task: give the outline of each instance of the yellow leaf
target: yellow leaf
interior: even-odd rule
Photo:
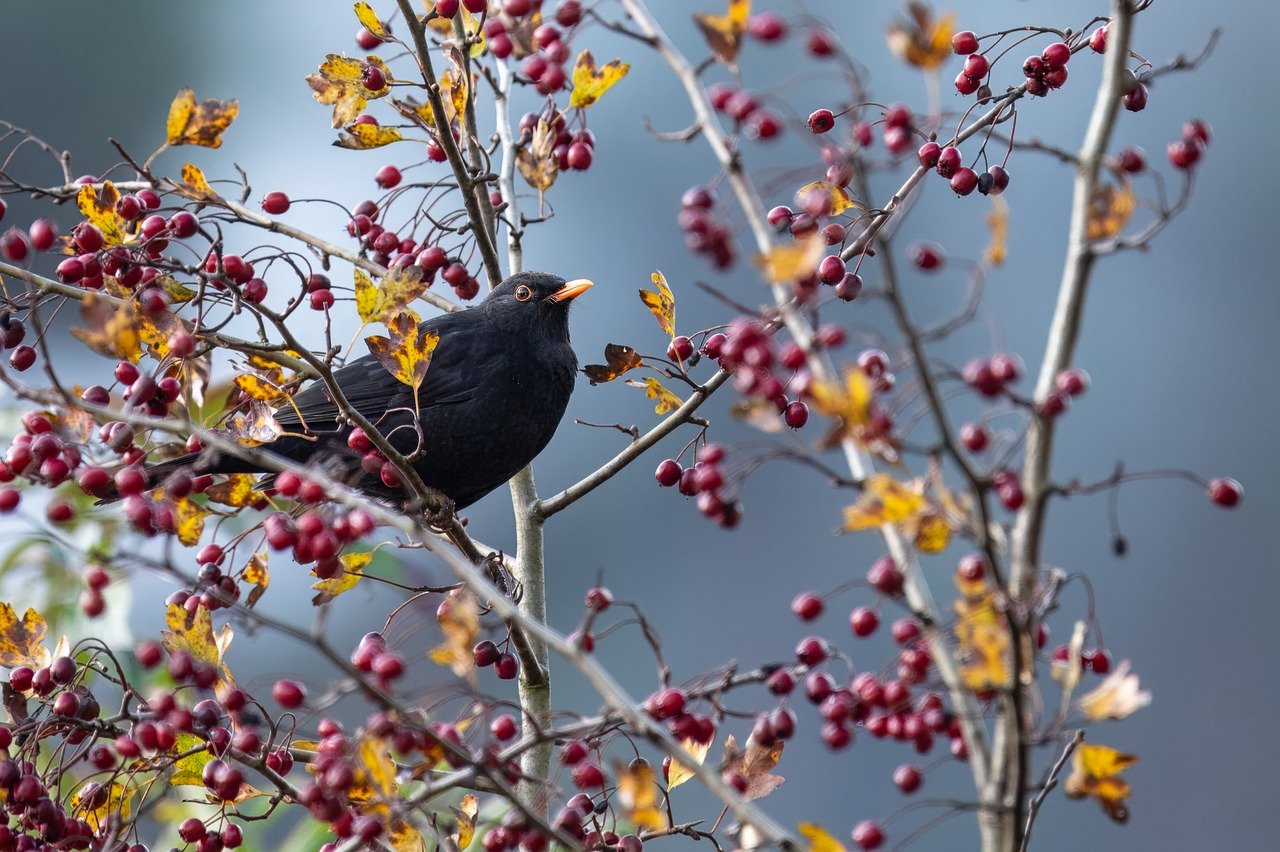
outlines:
[[[473,41],[469,54],[473,58],[480,56],[487,47],[487,40],[481,27],[479,18],[470,12],[465,7],[458,12],[467,41]],[[446,39],[453,51],[457,52],[457,45],[453,44],[454,36],[453,19],[436,16],[427,21],[427,25]]]
[[[666,828],[668,823],[659,798],[660,789],[655,780],[654,770],[648,761],[638,758],[629,765],[615,764],[617,783],[617,795],[625,818],[637,826],[654,831],[660,831]]]
[[[341,132],[340,137],[333,144],[338,147],[354,150],[367,150],[382,147],[389,144],[404,140],[401,131],[395,127],[369,123],[357,122],[346,126]]]
[[[416,267],[389,271],[376,287],[365,271],[357,268],[354,273],[356,305],[359,316],[364,323],[381,322],[389,326],[392,319],[422,294],[427,285],[421,278]],[[417,321],[413,316],[415,326]]]
[[[776,245],[765,255],[757,256],[756,262],[762,269],[766,279],[771,284],[790,284],[805,278],[814,272],[824,250],[824,242],[820,237],[811,236],[804,239],[785,244]]]
[[[397,788],[396,779],[396,766],[390,755],[386,741],[366,733],[360,738],[357,749],[355,770],[356,780],[349,792],[349,798],[356,802],[368,802],[375,798],[386,800],[394,796]]]
[[[643,289],[639,290],[640,299],[655,317],[664,331],[670,336],[674,338],[675,334],[675,302],[673,294],[668,285],[664,275],[661,271],[655,271],[651,276],[651,280],[656,286],[657,292],[648,291]]]
[[[464,850],[470,845],[475,833],[475,824],[478,811],[478,799],[472,792],[464,795],[459,805],[451,808],[458,819],[457,829],[451,835],[458,850]]]
[[[1009,216],[1008,205],[1003,196],[992,196],[992,211],[985,217],[991,233],[990,239],[984,253],[984,259],[992,266],[1002,266],[1007,258]]]
[[[849,208],[861,209],[860,205],[853,201],[845,188],[826,180],[817,180],[809,183],[799,188],[796,192],[796,198],[802,204],[809,194],[815,192],[824,194],[829,201],[831,215],[839,215]]]
[[[172,146],[185,145],[195,145],[216,149],[222,145],[221,136],[238,115],[238,102],[233,100],[207,99],[197,104],[193,90],[185,87],[178,92],[171,104],[167,121],[167,143]]]
[[[241,574],[242,579],[253,586],[246,599],[245,607],[253,607],[269,586],[270,578],[268,567],[269,551],[263,551],[253,555]]]
[[[611,381],[631,370],[643,366],[643,360],[632,347],[611,343],[606,345],[604,353],[606,364],[602,365],[596,364],[587,365],[582,369],[589,379],[592,385]]]
[[[640,381],[628,380],[627,384],[634,387],[645,388],[647,398],[657,400],[654,411],[660,415],[674,411],[683,405],[683,400],[665,387],[657,378],[646,377]]]
[[[1119,823],[1126,822],[1129,814],[1126,801],[1130,793],[1130,784],[1119,774],[1137,761],[1136,757],[1104,745],[1081,744],[1072,755],[1072,771],[1064,785],[1064,791],[1069,797],[1076,798],[1092,795],[1111,819]]]
[[[95,833],[106,824],[127,825],[132,814],[132,799],[138,788],[127,787],[119,782],[113,781],[106,785],[98,782],[89,782],[74,794],[69,804],[70,815],[84,820]]]
[[[951,40],[954,30],[954,14],[948,12],[934,21],[931,9],[923,3],[912,2],[908,4],[906,18],[892,23],[888,31],[888,44],[891,52],[915,67],[928,70],[938,68],[952,53]]]
[[[72,327],[72,333],[94,351],[108,357],[137,362],[142,354],[139,326],[139,312],[131,300],[115,306],[94,292],[90,291],[85,293],[80,305],[81,316],[87,328]]]
[[[458,677],[471,675],[475,665],[472,651],[479,631],[479,609],[473,595],[465,589],[458,589],[448,594],[438,607],[437,616],[445,641],[430,652],[431,659],[438,664],[449,667]]]
[[[951,532],[951,527],[945,518],[937,514],[928,514],[921,518],[915,537],[915,544],[918,550],[928,553],[938,553],[945,550],[950,540]]]
[[[124,242],[126,238],[126,222],[116,210],[116,205],[120,198],[119,192],[111,181],[104,181],[100,197],[94,186],[89,184],[81,186],[77,196],[77,207],[88,222],[102,234],[104,247],[109,248]]]
[[[205,518],[209,515],[209,511],[188,498],[185,497],[175,501],[175,523],[176,533],[180,542],[188,547],[197,544],[204,528]]]
[[[725,15],[709,14],[694,14],[694,20],[702,32],[714,54],[723,64],[730,65],[735,64],[750,13],[750,0],[729,0]]]
[[[1136,208],[1137,201],[1130,182],[1122,176],[1119,185],[1111,184],[1101,184],[1095,188],[1090,203],[1087,224],[1087,239],[1092,240],[1101,240],[1113,237],[1120,233],[1128,222]]]
[[[256,477],[252,474],[229,474],[224,481],[210,486],[205,493],[210,501],[234,508],[241,508],[252,505],[266,498],[263,493],[252,488]]]
[[[362,25],[379,38],[386,38],[390,33],[378,18],[371,6],[366,2],[357,2],[354,6],[355,14]]]
[[[373,553],[349,553],[338,557],[344,569],[337,576],[314,583],[311,588],[319,593],[313,597],[313,604],[318,605],[328,602],[355,587],[364,575],[362,570],[372,561]]]
[[[162,631],[162,644],[171,654],[179,651],[187,653],[194,660],[216,666],[220,665],[226,649],[232,638],[229,623],[216,637],[213,630],[210,611],[202,606],[193,613],[188,612],[182,605],[173,604],[168,606],[166,613],[167,629]]]
[[[1095,689],[1078,698],[1078,706],[1086,718],[1092,721],[1107,719],[1120,720],[1151,703],[1151,694],[1140,689],[1138,676],[1132,673],[1129,660],[1123,660]]]
[[[200,169],[191,163],[186,163],[181,169],[181,181],[175,186],[181,194],[193,200],[200,201],[216,200],[221,197],[211,186]]]
[[[546,118],[539,118],[528,145],[520,148],[517,152],[517,165],[526,182],[541,193],[545,193],[554,183],[559,173],[559,161],[554,151],[557,133]]]
[[[373,91],[365,87],[363,77],[366,67],[377,67],[388,82],[393,78],[385,63],[379,57],[371,55],[362,60],[352,59],[335,54],[328,54],[316,73],[308,76],[306,80],[313,90],[315,99],[321,103],[333,106],[332,126],[336,128],[351,124],[364,109],[369,99],[384,97],[390,90],[389,84]]]
[[[955,603],[957,621],[954,630],[957,641],[957,655],[962,661],[960,674],[967,688],[976,692],[981,692],[1008,687],[1011,681],[1007,661],[1010,649],[1010,639],[1002,617],[996,607],[994,591],[985,580],[967,581],[957,572],[956,583],[962,595]]]
[[[808,840],[808,852],[845,852],[845,847],[823,828],[817,824],[800,822],[797,827],[800,834]]]
[[[864,485],[863,493],[855,505],[845,508],[843,532],[851,532],[877,528],[889,524],[900,524],[918,517],[928,504],[921,492],[898,482],[888,475],[878,473],[868,477]]]
[[[183,325],[174,314],[167,310],[155,315],[139,313],[136,320],[136,327],[137,335],[157,359],[161,360],[169,355],[170,349],[168,342],[169,338],[176,332],[183,330]]]
[[[628,73],[630,65],[617,58],[598,68],[590,51],[582,50],[577,58],[572,74],[573,88],[570,101],[570,108],[587,108],[596,103],[600,97]]]
[[[50,660],[50,653],[42,644],[48,628],[44,617],[33,608],[28,608],[20,621],[12,605],[6,602],[0,602],[0,666],[11,668],[22,665],[27,665],[37,669],[47,666]]]
[[[667,774],[667,789],[671,790],[694,777],[694,773],[682,761],[672,758]],[[710,742],[704,743],[698,743],[691,739],[684,739],[681,743],[693,762],[700,766],[704,764],[705,759],[710,747]]]
[[[866,424],[870,420],[873,397],[873,388],[862,370],[854,368],[846,370],[843,381],[815,382],[811,390],[815,408],[822,414],[840,420],[842,426],[849,430]]]
[[[423,852],[426,848],[425,841],[420,831],[411,822],[401,819],[397,819],[391,825],[387,840],[394,852]]]
[[[379,363],[399,381],[413,388],[416,396],[430,364],[432,354],[439,341],[439,333],[433,332],[421,334],[412,312],[400,311],[387,324],[391,338],[376,335],[366,338],[366,344]]]
[[[185,733],[178,733],[173,748],[168,751],[171,756],[184,755],[173,762],[173,771],[169,778],[169,783],[176,786],[204,786],[202,775],[204,768],[214,758],[204,741],[193,734]]]
[[[781,740],[769,747],[762,746],[754,737],[748,739],[745,751],[738,746],[733,736],[729,735],[725,740],[721,768],[722,773],[740,773],[748,784],[747,789],[743,794],[743,798],[749,801],[767,796],[783,783],[785,779],[771,771],[777,766],[785,745]]]

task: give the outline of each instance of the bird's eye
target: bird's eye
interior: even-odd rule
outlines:
[[[521,302],[528,301],[533,295],[532,289],[526,285],[519,285],[516,289],[514,294],[516,299]]]

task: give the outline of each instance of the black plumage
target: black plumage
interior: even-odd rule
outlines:
[[[440,337],[418,395],[418,414],[423,452],[412,464],[426,484],[450,498],[458,509],[468,506],[501,485],[535,458],[551,439],[567,407],[578,364],[570,343],[568,322],[569,302],[592,285],[538,272],[523,272],[507,279],[476,307],[431,318],[420,325],[419,333],[437,332]],[[403,498],[403,488],[386,486],[378,476],[361,470],[361,454],[346,446],[351,426],[339,420],[339,412],[323,382],[315,381],[294,396],[291,405],[282,405],[275,415],[286,432],[305,433],[308,437],[283,436],[267,445],[270,452],[306,465],[313,465],[367,493],[392,500]],[[398,381],[370,354],[334,371],[335,379],[352,408],[369,420],[400,453],[411,456],[419,445],[412,388]],[[196,473],[234,473],[261,472],[251,461],[208,452],[157,464],[148,473],[153,484],[175,469],[187,468]]]

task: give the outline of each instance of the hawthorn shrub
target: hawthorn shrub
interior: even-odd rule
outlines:
[[[1112,492],[1134,478],[1189,479],[1224,509],[1241,501],[1239,482],[1181,471],[1127,471],[1090,483],[1049,477],[1055,430],[1091,380],[1072,360],[1092,270],[1112,254],[1148,248],[1189,203],[1197,165],[1213,147],[1209,125],[1190,116],[1160,158],[1114,144],[1116,126],[1146,106],[1152,81],[1208,55],[1156,64],[1135,51],[1132,31],[1151,3],[1117,0],[1091,20],[972,33],[954,16],[912,3],[887,31],[892,52],[922,73],[927,103],[874,95],[830,25],[797,9],[752,9],[748,0],[693,15],[706,43],[691,57],[676,49],[643,0],[439,0],[355,5],[356,44],[334,45],[307,81],[345,149],[386,149],[373,197],[331,205],[333,230],[314,234],[289,224],[299,200],[241,174],[155,171],[159,152],[186,144],[218,149],[239,106],[182,89],[155,126],[159,150],[77,174],[55,144],[3,124],[0,193],[48,205],[34,223],[1,222],[3,384],[22,405],[0,469],[0,510],[47,541],[84,617],[102,616],[108,587],[157,572],[174,580],[161,634],[129,648],[49,630],[62,602],[42,613],[20,601],[0,603],[0,662],[5,668],[0,849],[240,848],[281,820],[327,848],[640,848],[655,838],[707,839],[715,845],[877,849],[915,836],[875,814],[819,814],[793,828],[771,818],[766,797],[781,783],[786,742],[807,735],[842,753],[863,737],[896,741],[904,756],[891,781],[913,797],[941,763],[966,762],[974,776],[971,800],[939,807],[976,812],[984,849],[1021,850],[1050,791],[1095,800],[1113,821],[1126,821],[1131,754],[1091,739],[1092,723],[1124,718],[1149,703],[1129,660],[1104,644],[1092,610],[1066,613],[1072,633],[1050,642],[1045,616],[1069,608],[1062,591],[1087,579],[1049,566],[1041,542],[1054,497]],[[528,470],[512,480],[518,553],[491,553],[368,418],[338,399],[352,451],[402,499],[371,499],[319,462],[303,466],[271,453],[294,392],[372,349],[399,380],[417,387],[433,354],[414,329],[423,312],[462,310],[523,265],[523,245],[553,213],[557,182],[591,170],[598,154],[589,119],[603,113],[635,62],[664,68],[683,85],[693,122],[671,142],[708,145],[719,167],[701,186],[672,187],[687,248],[720,273],[704,289],[726,309],[721,323],[700,330],[677,324],[676,302],[693,289],[656,271],[640,289],[636,325],[655,320],[670,343],[656,354],[614,343],[582,370],[591,385],[622,380],[647,394],[659,420],[627,432],[625,448],[564,491],[539,498]],[[654,465],[656,485],[682,494],[709,523],[732,530],[751,515],[740,486],[763,462],[780,459],[815,470],[850,492],[840,530],[881,536],[885,554],[832,589],[797,590],[790,612],[807,624],[854,595],[847,636],[809,635],[787,659],[732,665],[676,684],[661,658],[661,626],[602,586],[588,589],[577,625],[546,624],[542,529],[632,463]],[[982,352],[956,367],[929,352],[976,317],[986,277],[1011,253],[1007,191],[1045,168],[1074,172],[1066,263],[1037,375],[1013,352]],[[895,244],[893,234],[921,192],[953,193],[990,223],[981,259],[959,263],[938,243]],[[267,689],[249,690],[234,677],[236,627],[303,639],[339,676],[325,690],[285,672]],[[847,95],[805,115],[752,71],[751,54],[768,43],[842,81]],[[1083,77],[1097,92],[1078,150],[1018,135],[1017,117]],[[636,620],[656,662],[651,694],[629,696],[592,654],[596,641]],[[396,610],[369,614],[368,633],[351,649],[324,639],[327,605],[363,582],[402,591]],[[913,319],[902,293],[900,262],[968,285],[953,317],[927,326]],[[757,184],[752,158],[786,134],[812,134],[817,155],[796,182]],[[276,572],[314,574],[313,623],[283,621],[256,608]],[[455,575],[448,587],[409,587],[380,571],[374,555],[426,549]],[[463,706],[419,706],[401,689],[407,665],[444,666],[468,698]],[[152,463],[204,450],[243,457],[276,476],[146,473]],[[429,651],[388,642],[387,627],[423,600],[437,607],[441,641]],[[548,675],[554,666],[576,668],[600,695],[594,716],[557,708]],[[868,347],[852,330],[869,300],[886,305],[892,320]],[[768,443],[718,442],[715,421],[731,414],[761,429]],[[97,384],[70,387],[59,375],[86,350],[104,358]],[[887,630],[897,653],[854,670],[850,648]],[[929,588],[919,558],[948,552],[955,589]],[[599,61],[591,40],[605,29],[627,35],[628,57]],[[693,812],[677,788],[693,780],[720,800],[721,811]],[[330,321],[355,315],[362,329],[351,342],[333,337]],[[368,715],[344,724],[334,704],[354,696]],[[978,399],[983,415],[958,423],[955,401]],[[886,198],[872,194],[873,174],[900,186]],[[482,693],[475,672],[492,668],[498,688]],[[45,155],[43,168],[12,156],[20,150]],[[54,324],[76,314],[70,342]]]

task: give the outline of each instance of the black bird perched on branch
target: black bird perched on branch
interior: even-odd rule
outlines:
[[[584,279],[571,281],[541,272],[523,272],[506,279],[476,307],[435,317],[419,325],[419,336],[435,332],[440,337],[418,393],[416,417],[413,388],[399,381],[370,354],[335,370],[333,377],[351,407],[376,427],[396,450],[409,458],[423,482],[463,509],[498,487],[533,460],[550,441],[564,413],[574,385],[577,363],[569,338],[568,316],[570,302],[593,285]],[[390,499],[403,498],[404,488],[388,485],[361,467],[362,453],[347,446],[351,432],[323,381],[314,381],[275,413],[286,434],[262,448],[303,465],[311,464],[369,494]],[[148,482],[159,485],[173,470],[186,469],[194,473],[264,473],[252,460],[208,451],[157,464],[148,470]]]

